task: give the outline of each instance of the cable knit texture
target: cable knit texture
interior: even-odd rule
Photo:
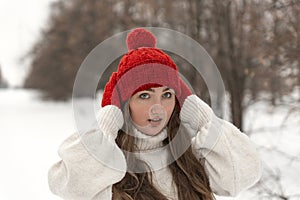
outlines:
[[[175,90],[176,96],[181,104],[184,99],[190,94],[190,90],[184,81],[180,78],[177,66],[170,56],[160,49],[156,47],[156,38],[151,32],[143,28],[135,28],[127,36],[126,42],[129,51],[121,58],[117,71],[113,73],[105,87],[102,99],[102,107],[109,105],[115,105],[120,107],[132,96],[139,91],[145,90],[154,87],[167,86]]]

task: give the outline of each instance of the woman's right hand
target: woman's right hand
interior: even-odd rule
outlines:
[[[115,140],[117,136],[118,132],[122,127],[124,123],[124,120],[122,112],[117,106],[113,105],[107,105],[103,107],[102,107],[97,114],[97,119],[98,125],[100,129],[106,136],[111,137],[110,139]]]

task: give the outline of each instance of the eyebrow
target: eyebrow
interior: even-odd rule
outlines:
[[[145,91],[155,92],[155,90],[151,88],[150,88]],[[171,89],[167,87],[161,92],[164,92],[168,90],[169,90]]]
[[[164,89],[163,92],[171,89],[167,87],[167,88]]]

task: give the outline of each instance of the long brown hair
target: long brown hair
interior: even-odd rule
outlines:
[[[134,137],[126,133],[129,129],[125,123],[126,131],[120,130],[116,139],[117,145],[123,150],[125,150],[125,156],[127,161],[127,165],[134,166],[138,166],[139,168],[148,169],[147,172],[141,173],[127,172],[121,181],[113,185],[113,200],[167,200],[167,197],[162,194],[153,184],[152,179],[152,173],[148,165],[131,154],[127,154],[126,152],[133,152],[137,150]],[[180,151],[185,147],[181,147],[176,144],[176,147],[170,143],[171,156],[176,160],[168,166],[172,174],[174,182],[177,188],[177,195],[179,200],[213,200],[215,199],[210,188],[208,178],[201,161],[194,156],[191,146],[180,156]],[[180,120],[179,116],[180,108],[178,102],[176,102],[174,110],[168,124],[168,137],[163,141],[166,146],[176,135],[178,133],[181,140],[190,140],[187,133],[183,134],[184,128],[180,128]],[[129,111],[126,112],[126,107],[124,110],[124,118],[129,120]]]

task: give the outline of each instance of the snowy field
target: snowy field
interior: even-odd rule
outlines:
[[[38,200],[51,200],[60,199],[51,193],[48,188],[47,179],[47,173],[50,166],[59,160],[57,153],[58,147],[65,138],[76,131],[71,101],[65,102],[40,101],[36,92],[25,90],[2,90],[0,92],[0,131],[1,135],[0,146],[1,167],[0,174],[0,200],[7,200],[25,199]],[[292,103],[279,106],[275,108],[263,102],[259,102],[254,104],[246,110],[245,123],[246,132],[250,134],[251,139],[257,144],[265,165],[265,169],[262,180],[252,188],[235,198],[217,198],[221,200],[237,199],[239,200],[256,199],[280,199],[275,196],[280,195],[287,196],[289,200],[300,199],[300,110],[299,106]],[[91,100],[81,100],[83,105]]]

